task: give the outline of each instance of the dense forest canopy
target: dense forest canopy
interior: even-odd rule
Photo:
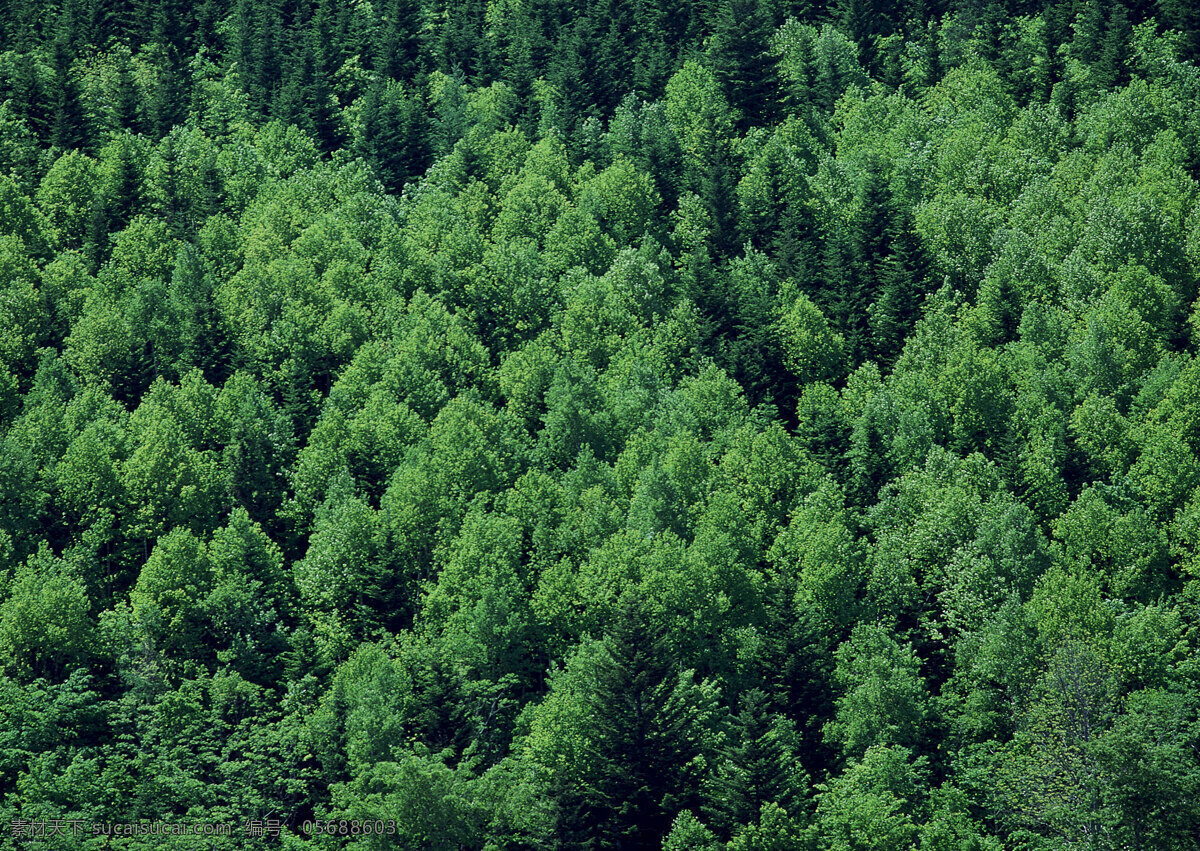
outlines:
[[[0,848],[33,847],[32,825],[75,820],[45,848],[633,849],[1020,851],[1200,848],[1200,206],[1200,7],[1188,0],[725,0],[699,3],[653,0],[0,0],[0,813]],[[232,824],[225,836],[109,836],[93,824]]]

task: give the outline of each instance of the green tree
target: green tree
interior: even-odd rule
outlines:
[[[827,737],[840,742],[846,755],[852,758],[861,758],[873,747],[891,746],[912,747],[920,744],[927,720],[929,696],[920,669],[921,661],[910,646],[901,646],[886,631],[875,625],[861,622],[854,630],[849,640],[838,648],[835,681],[845,691],[837,703],[838,715],[826,728]]]
[[[407,182],[414,180],[423,174],[430,161],[430,152],[427,138],[428,126],[420,101],[410,89],[401,83],[388,80],[378,82],[371,86],[361,100],[356,122],[353,126],[351,146],[361,156],[371,163],[384,186],[390,191],[398,193]]]
[[[744,130],[751,126],[768,126],[774,124],[778,115],[781,89],[777,65],[779,60],[772,50],[770,40],[774,28],[767,5],[759,0],[737,0],[718,6],[712,34],[709,38],[707,47],[709,63],[723,86],[731,104],[741,117],[739,129]]]
[[[523,541],[519,524],[510,518],[482,512],[473,508],[464,520],[463,526],[436,584],[422,601],[422,619],[425,624],[455,638],[448,645],[459,657],[455,660],[475,677],[493,680],[515,675],[525,682],[532,678],[533,645],[532,620],[528,605],[530,579],[520,563]]]
[[[56,242],[61,248],[78,250],[82,247],[99,182],[99,169],[96,161],[79,151],[69,151],[58,158],[40,182],[36,196],[39,208],[56,230]]]
[[[872,851],[895,851],[911,847],[918,837],[918,824],[925,808],[924,793],[926,766],[923,758],[913,759],[910,751],[902,747],[877,745],[867,750],[860,761],[853,762],[844,773],[825,784],[819,784],[813,837],[821,848],[837,851],[868,849]]]
[[[176,528],[158,541],[142,569],[136,584],[130,593],[134,619],[139,629],[154,649],[182,661],[202,653],[206,621],[203,603],[213,586],[212,566],[206,544],[186,529]]]
[[[9,670],[23,678],[43,677],[58,680],[74,666],[86,661],[93,651],[93,621],[86,586],[67,564],[54,557],[44,543],[37,553],[21,564],[8,584],[7,597],[0,606],[0,642]]]
[[[538,759],[558,767],[559,785],[557,792],[564,819],[562,829],[569,842],[616,846],[622,843],[659,843],[669,831],[675,812],[696,804],[699,763],[695,758],[708,748],[705,726],[714,698],[710,688],[694,683],[689,673],[673,671],[659,639],[633,594],[625,597],[607,640],[590,651],[577,653],[571,666],[588,666],[587,677],[572,690],[570,668],[559,692],[553,691],[532,723],[531,744]],[[582,741],[553,743],[545,738],[565,734]]]
[[[1105,731],[1111,726],[1116,710],[1117,690],[1112,668],[1102,652],[1082,640],[1065,641],[1050,658],[1034,704],[1023,719],[1019,732],[1004,750],[1005,761],[997,791],[1017,823],[1045,831],[1065,841],[1085,842],[1102,847],[1112,843],[1112,822],[1104,804],[1104,791],[1108,781],[1106,767],[1098,758],[1097,747]]]
[[[801,384],[840,377],[844,370],[845,342],[842,336],[831,329],[820,309],[805,294],[800,294],[779,320],[778,333],[786,366]]]
[[[800,816],[808,809],[808,780],[798,765],[798,734],[793,723],[780,715],[771,713],[765,692],[752,690],[741,695],[737,714],[733,716],[728,735],[729,743],[712,777],[712,789],[707,796],[713,817],[710,821],[728,833],[755,822],[763,809],[773,804],[789,815]]]
[[[684,155],[684,187],[702,198],[711,215],[714,227],[712,245],[722,253],[730,249],[733,238],[733,176],[730,160],[729,141],[733,135],[736,117],[728,103],[714,74],[703,65],[689,59],[667,82],[663,102],[666,117],[678,139]]]
[[[227,663],[249,681],[265,685],[283,680],[277,661],[290,647],[286,632],[296,611],[296,593],[292,578],[284,570],[284,561],[279,548],[250,517],[245,510],[240,508],[233,511],[226,525],[216,531],[208,545],[208,553],[212,568],[212,589],[204,600],[204,608],[211,624],[208,634],[220,662]]]
[[[815,251],[811,241],[815,232],[809,183],[805,178],[815,170],[819,146],[804,123],[789,117],[773,134],[753,160],[747,164],[746,174],[738,184],[739,212],[739,229],[742,237],[770,256],[783,274],[804,282],[814,273]]]
[[[392,577],[382,553],[380,523],[375,510],[348,491],[350,479],[344,473],[318,513],[306,555],[293,567],[300,605],[325,658],[334,661],[346,658],[357,644],[374,636],[381,625],[405,621],[409,603],[405,577]]]

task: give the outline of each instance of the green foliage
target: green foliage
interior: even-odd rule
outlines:
[[[539,3],[519,1],[2,2],[0,25],[0,818],[236,824],[203,847],[247,849],[277,840],[236,834],[249,819],[279,824],[284,848],[1102,849],[1195,847],[1200,781],[1196,620],[1200,615],[1200,189],[1200,19],[1186,2],[919,2]],[[193,848],[197,837],[79,837],[62,847]],[[303,825],[314,819],[395,827],[392,832],[318,836]]]
[[[778,332],[784,353],[784,361],[790,372],[802,383],[826,380],[840,376],[844,356],[845,342],[842,336],[832,330],[818,307],[802,293],[780,318]]]
[[[695,784],[702,770],[716,694],[712,685],[695,683],[691,672],[676,672],[666,661],[661,638],[652,632],[638,596],[626,594],[607,640],[591,648],[585,644],[534,716],[530,742],[537,760],[554,772],[569,837],[593,835],[607,842],[660,842],[670,828],[673,812],[696,802]]]
[[[768,822],[786,822],[788,818],[800,816],[806,809],[808,780],[798,768],[797,751],[799,737],[794,725],[782,716],[769,714],[764,692],[752,690],[742,695],[738,713],[732,720],[729,735],[731,743],[714,774],[710,808],[714,814],[713,822],[732,834],[736,830],[742,846],[759,847],[746,834],[765,831]],[[739,826],[752,826],[750,831],[738,831]],[[762,812],[762,822],[754,824]]]
[[[361,500],[345,492],[348,478],[344,476],[318,512],[306,556],[295,565],[295,578],[300,604],[308,616],[315,642],[330,659],[344,658],[357,644],[372,633],[374,604],[385,589],[386,575],[380,554],[381,534],[377,514]]]
[[[90,656],[93,625],[86,587],[67,565],[58,560],[43,546],[38,553],[22,564],[8,582],[6,599],[0,606],[0,644],[10,670],[22,677],[47,676],[57,679],[67,669]]]
[[[919,674],[920,661],[910,647],[899,646],[887,632],[872,624],[863,623],[856,627],[849,640],[838,648],[835,681],[845,692],[838,702],[838,716],[826,729],[826,735],[830,740],[840,741],[848,758],[861,758],[871,747],[896,745],[909,748],[921,741],[928,697],[923,679]]]
[[[918,835],[917,823],[925,808],[922,792],[925,765],[923,759],[914,760],[906,748],[877,745],[871,748],[832,783],[818,786],[819,794],[813,834],[820,848],[841,851],[852,849],[891,850],[911,847]]]

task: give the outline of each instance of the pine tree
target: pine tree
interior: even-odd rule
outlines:
[[[302,61],[303,73],[303,103],[314,135],[325,151],[332,151],[341,146],[343,139],[342,126],[330,85],[336,68],[328,50],[323,45],[319,29],[314,27],[310,32]]]
[[[1074,36],[1071,42],[1071,53],[1072,57],[1088,64],[1095,62],[1100,57],[1105,17],[1105,4],[1096,0],[1078,0],[1074,5],[1076,11],[1072,27]]]
[[[39,71],[37,54],[31,51],[16,54],[13,58],[11,77],[4,82],[7,92],[0,88],[0,96],[7,94],[14,112],[20,117],[39,139],[45,139],[49,134],[52,118],[50,106],[50,99],[44,89]]]
[[[44,9],[40,8],[38,3],[18,0],[10,0],[5,6],[0,6],[0,10],[3,14],[3,22],[0,26],[5,36],[4,46],[19,53],[29,53],[41,42],[41,27]]]
[[[149,95],[146,106],[147,120],[153,138],[160,139],[167,135],[172,128],[183,121],[186,116],[186,79],[173,46],[160,42],[160,54],[162,58],[157,83]]]
[[[863,279],[863,267],[858,261],[854,239],[841,222],[833,222],[825,237],[821,256],[820,287],[813,300],[823,307],[835,331],[845,338],[852,364],[861,362],[865,349],[865,331],[870,303],[866,296],[867,283]]]
[[[1194,62],[1200,55],[1200,6],[1190,0],[1157,0],[1158,18],[1162,27],[1174,29],[1183,34],[1183,58]]]
[[[624,157],[654,178],[664,208],[674,209],[677,205],[681,189],[680,180],[683,167],[681,148],[659,104],[646,104],[630,93],[614,114],[606,140],[613,157]]]
[[[1097,82],[1101,89],[1107,91],[1126,84],[1129,80],[1129,70],[1127,65],[1133,33],[1129,18],[1129,13],[1122,2],[1114,2],[1110,11],[1094,70]]]
[[[125,0],[98,0],[96,7],[96,45],[107,45],[114,42],[126,44],[134,50],[144,42],[144,35],[148,33],[150,21],[145,2],[136,3]]]
[[[201,0],[192,7],[193,25],[187,33],[187,40],[182,54],[189,57],[198,55],[202,48],[215,53],[220,53],[226,39],[220,27],[230,15],[227,0]]]
[[[609,115],[617,106],[622,98],[632,90],[628,52],[625,45],[625,28],[620,15],[604,14],[597,22],[596,31],[599,35],[590,72],[585,78],[592,94],[593,105],[604,115]]]
[[[95,38],[93,14],[96,6],[84,0],[66,0],[60,10],[54,34],[53,45],[56,50],[61,47],[69,65],[71,58],[79,55],[85,47],[93,44]]]
[[[881,366],[889,367],[899,355],[905,340],[917,321],[923,296],[927,290],[928,262],[924,248],[908,219],[911,214],[893,206],[888,226],[889,254],[878,273],[879,295],[870,310],[871,341],[874,353]]]
[[[420,4],[414,0],[388,0],[382,10],[380,31],[373,63],[374,69],[383,76],[395,80],[409,82],[415,79],[420,69],[420,45],[418,35],[420,28]]]
[[[130,64],[129,53],[114,55],[114,79],[106,102],[103,106],[103,117],[104,129],[113,135],[127,131],[138,134],[144,129],[139,118],[139,99]]]
[[[631,48],[633,63],[632,78],[632,90],[644,99],[651,100],[661,95],[663,86],[671,71],[671,50],[675,45],[667,38],[667,19],[675,10],[668,11],[652,0],[639,0],[633,6]]]
[[[429,140],[435,156],[440,158],[449,153],[468,130],[468,124],[466,92],[466,79],[459,72],[451,76],[432,74],[431,79],[433,115]]]
[[[187,91],[187,76],[182,66],[181,57],[187,46],[185,27],[179,11],[172,0],[160,0],[155,13],[150,39],[150,44],[158,62],[158,78],[145,107],[149,129],[155,139],[161,138],[186,117]]]
[[[581,139],[584,135],[582,128],[590,117],[598,116],[599,111],[592,100],[590,86],[585,80],[587,69],[591,67],[595,45],[595,22],[588,16],[582,15],[561,29],[547,64],[547,81],[561,94],[564,120],[568,126],[576,128],[576,132],[570,134],[571,139]]]
[[[890,272],[892,200],[885,178],[876,164],[870,163],[859,197],[857,220],[855,224],[853,265],[857,268],[851,275],[853,291],[846,295],[847,337],[860,355],[874,355],[869,328],[870,311],[885,276]]]
[[[195,367],[201,368],[209,382],[218,385],[222,384],[229,371],[229,345],[220,324],[218,311],[212,300],[212,280],[205,270],[199,254],[192,245],[185,243],[178,251],[169,289],[169,300],[172,312],[179,320],[179,329],[182,371]]]
[[[871,160],[868,164],[862,187],[859,192],[856,241],[856,255],[868,275],[875,275],[891,252],[888,231],[892,210],[891,194],[886,179],[877,163]]]
[[[737,211],[735,186],[736,174],[725,153],[721,151],[714,162],[708,164],[701,178],[699,194],[705,202],[712,216],[712,247],[717,257],[728,258],[738,252]]]
[[[52,146],[65,150],[82,147],[88,138],[85,113],[80,99],[78,85],[71,68],[72,54],[71,42],[68,37],[57,36],[52,46],[51,63],[54,73],[51,93],[49,98],[52,115],[49,140]]]
[[[432,53],[439,71],[448,75],[460,72],[470,77],[485,76],[491,64],[482,35],[486,11],[486,0],[444,0],[444,7],[439,10],[438,19],[441,23],[432,39]]]
[[[798,815],[806,802],[808,781],[798,762],[798,734],[793,724],[785,718],[772,712],[768,698],[762,690],[754,689],[741,695],[739,710],[732,719],[725,749],[713,778],[706,808],[710,815],[709,824],[730,834],[741,826],[756,821],[763,806],[771,803],[776,804],[792,815]]]
[[[699,803],[692,761],[703,747],[681,685],[680,673],[666,644],[660,625],[647,613],[645,602],[633,591],[625,596],[605,643],[606,653],[595,673],[594,690],[587,698],[592,720],[591,735],[597,744],[592,785],[585,791],[577,811],[578,827],[600,847],[658,848],[677,811]]]
[[[868,69],[874,71],[876,55],[875,43],[878,37],[888,35],[896,31],[899,22],[895,0],[836,0],[832,5],[833,18],[838,27],[859,45],[861,62]]]
[[[136,213],[141,201],[141,174],[135,159],[132,137],[127,133],[113,138],[103,153],[105,175],[101,190],[96,193],[90,216],[85,249],[94,268],[107,260],[110,248],[109,237],[125,228]]]
[[[407,181],[421,175],[429,165],[430,155],[428,140],[429,132],[419,99],[409,94],[401,83],[379,81],[369,89],[364,97],[359,122],[353,142],[354,150],[374,167],[381,182],[389,191],[398,193]]]
[[[287,40],[281,12],[276,0],[239,0],[235,15],[237,32],[236,41],[244,86],[249,98],[249,107],[252,113],[267,115],[272,108],[274,100],[283,84]]]
[[[771,48],[772,22],[762,0],[733,0],[720,4],[713,34],[709,40],[708,55],[712,68],[723,85],[729,102],[740,113],[739,129],[774,124],[778,117],[783,89],[777,68],[778,60]]]

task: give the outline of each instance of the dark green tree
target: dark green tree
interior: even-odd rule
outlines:
[[[772,49],[770,38],[775,27],[763,0],[734,0],[718,4],[714,30],[708,41],[708,60],[722,85],[731,105],[740,115],[738,128],[743,131],[752,126],[770,126],[777,120],[782,92],[780,76],[777,68],[779,60]]]
[[[431,159],[428,138],[429,133],[428,122],[419,96],[400,84],[380,81],[370,87],[363,98],[357,125],[354,129],[352,143],[353,149],[374,167],[380,180],[389,191],[398,193],[408,181],[414,180],[423,174]]]
[[[568,833],[577,845],[599,847],[646,847],[660,844],[678,811],[699,804],[697,756],[705,751],[706,741],[693,691],[697,688],[671,662],[661,632],[638,594],[626,594],[595,664],[591,689],[582,697],[589,737],[593,742],[587,778],[560,793]]]
[[[713,774],[706,809],[711,813],[710,824],[728,834],[745,825],[755,823],[765,805],[775,804],[791,815],[800,816],[808,806],[808,779],[800,767],[798,756],[799,735],[793,723],[772,711],[767,695],[761,690],[753,689],[740,696],[738,711],[731,720],[727,745]]]
[[[373,63],[374,70],[388,79],[406,82],[415,80],[421,67],[421,57],[419,36],[421,25],[421,4],[412,0],[389,0],[380,14],[380,27]]]

